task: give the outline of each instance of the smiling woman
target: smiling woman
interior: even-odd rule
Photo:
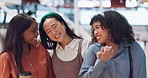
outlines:
[[[18,77],[20,73],[20,72],[24,71],[28,71],[32,73],[31,77],[34,78],[34,77],[43,78],[54,78],[54,74],[52,70],[51,62],[51,58],[47,50],[37,41],[38,31],[38,25],[35,19],[27,15],[28,14],[23,14],[18,14],[11,19],[8,25],[5,41],[4,45],[4,49],[1,54],[0,57],[0,78],[20,78]],[[38,43],[38,46],[35,45]]]
[[[39,29],[41,40],[42,44],[48,49],[52,50],[53,51],[52,60],[53,69],[55,74],[56,78],[77,78],[79,72],[83,59],[84,55],[89,43],[89,41],[85,40],[82,38],[78,36],[70,29],[65,21],[59,14],[55,13],[47,13],[41,20],[41,21]]]
[[[134,38],[134,34],[131,26],[128,22],[126,18],[122,15],[116,11],[108,10],[110,11],[104,11],[103,13],[99,14],[96,15],[92,17],[90,24],[92,28],[92,42],[93,44],[88,48],[86,52],[87,52],[86,57],[85,57],[80,70],[79,77],[80,78],[146,78],[146,59],[144,51],[137,41],[136,43]]]

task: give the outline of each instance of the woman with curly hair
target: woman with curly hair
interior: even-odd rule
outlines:
[[[91,20],[90,24],[92,27],[92,42],[93,44],[88,48],[86,52],[87,52],[86,57],[84,57],[84,60],[81,69],[80,68],[79,78],[146,78],[146,59],[145,54],[143,50],[140,45],[136,42],[134,38],[134,34],[131,26],[128,22],[124,16],[119,13],[115,11],[109,10],[110,11],[106,11],[100,14],[95,15]]]

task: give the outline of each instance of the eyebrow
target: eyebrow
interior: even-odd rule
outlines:
[[[57,24],[55,23],[50,26],[52,27]]]
[[[55,23],[50,26],[52,27],[57,24]],[[45,29],[45,32],[49,31],[49,27],[46,31]]]
[[[33,27],[33,29],[37,29],[39,27]]]
[[[95,25],[94,27],[100,26],[101,28],[101,25]]]
[[[49,31],[49,30],[48,28],[45,32]]]

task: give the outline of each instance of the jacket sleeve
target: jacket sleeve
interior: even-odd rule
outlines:
[[[52,62],[51,57],[47,51],[46,53],[48,64],[47,66],[48,70],[48,78],[55,78],[55,77],[52,66]]]
[[[11,68],[8,54],[6,53],[4,53],[0,55],[0,78],[10,78]]]
[[[132,60],[133,72],[133,78],[146,78],[146,59],[145,52],[144,51],[138,43],[134,43],[131,47]]]
[[[84,56],[84,60],[80,70],[79,77],[80,78],[100,78],[101,73],[103,72],[106,66],[106,62],[105,64],[101,59],[98,58],[97,60],[96,55],[96,51],[97,53],[100,49],[98,47],[94,46],[90,46],[87,50],[86,53],[87,53],[85,57]]]

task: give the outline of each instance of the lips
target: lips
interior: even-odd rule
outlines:
[[[60,34],[61,33],[56,33],[58,34],[55,34],[54,38],[57,38],[55,39],[59,38]]]
[[[101,37],[102,36],[96,36],[96,38],[98,41]]]
[[[37,41],[38,39],[37,38],[33,38],[33,40]]]

